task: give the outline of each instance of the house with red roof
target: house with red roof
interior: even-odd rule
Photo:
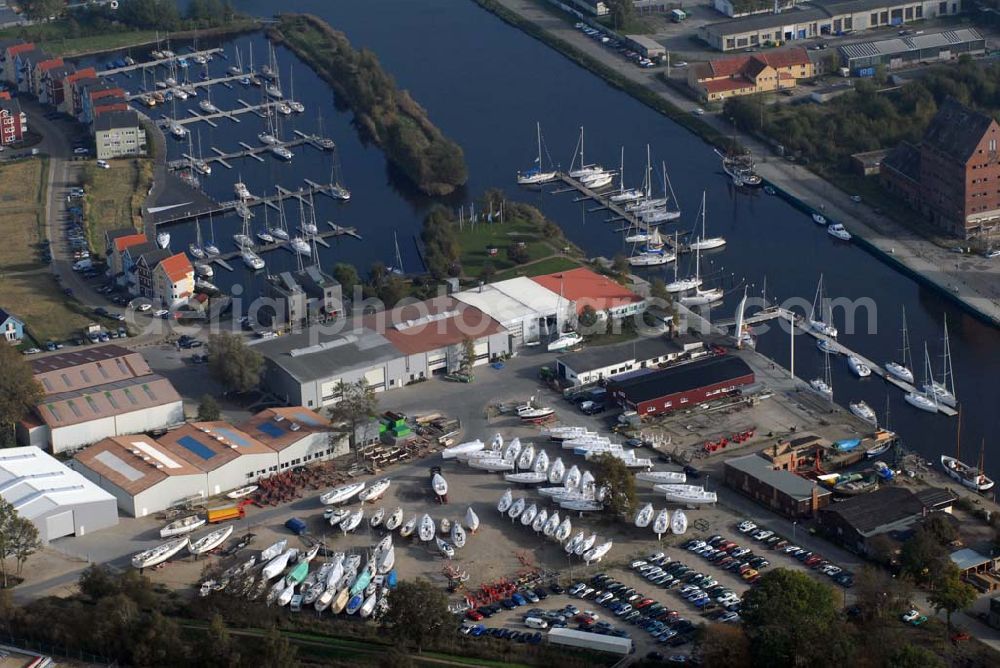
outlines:
[[[160,261],[153,271],[153,297],[166,307],[174,308],[186,304],[194,293],[194,268],[185,253],[177,253]]]
[[[36,49],[34,42],[19,42],[8,45],[3,52],[3,79],[11,83],[17,83],[17,74],[16,63],[18,54]]]
[[[640,313],[646,309],[647,304],[645,299],[609,277],[592,271],[584,267],[533,277],[532,280],[550,291],[573,303],[577,317],[589,306],[597,312],[599,318],[619,319]]]
[[[126,270],[123,260],[124,252],[129,248],[147,242],[146,234],[138,232],[133,228],[120,228],[122,229],[108,230],[105,234],[105,250],[111,276],[117,276]]]
[[[816,74],[815,68],[805,49],[796,47],[729,58],[717,59],[693,66],[688,72],[688,85],[697,92],[702,99],[710,102],[723,100],[730,97],[795,88],[798,79],[811,78]]]
[[[58,105],[59,111],[75,116],[79,112],[80,98],[80,94],[77,90],[75,84],[80,81],[91,79],[96,80],[96,70],[92,67],[78,70],[64,77],[61,85],[62,93],[62,98]]]

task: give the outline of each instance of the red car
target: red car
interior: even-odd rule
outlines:
[[[650,598],[645,598],[633,606],[637,609],[644,608],[651,605],[656,601]]]
[[[479,621],[483,619],[483,615],[475,610],[470,610],[466,612],[466,616],[469,620],[474,621]]]
[[[805,560],[804,564],[809,567],[812,567],[819,564],[823,559],[820,555],[813,555]]]

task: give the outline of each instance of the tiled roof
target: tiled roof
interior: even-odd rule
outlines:
[[[164,271],[166,275],[172,282],[176,283],[190,276],[193,272],[193,268],[185,253],[178,253],[161,261],[158,266]]]
[[[577,313],[582,312],[585,306],[590,306],[597,311],[604,311],[614,307],[640,302],[642,298],[610,278],[585,268],[581,267],[571,270],[533,277],[534,281],[551,291],[558,294],[576,303]]]
[[[144,233],[136,233],[132,234],[129,234],[115,238],[114,241],[115,249],[120,252],[127,248],[147,241],[146,237]]]
[[[894,148],[881,160],[881,169],[890,169],[899,173],[909,179],[915,182],[919,182],[920,178],[921,160],[921,156],[920,152],[916,147],[909,143],[904,141]]]
[[[432,351],[461,343],[467,336],[476,340],[505,330],[499,323],[478,309],[467,305],[449,296],[444,296],[413,304],[407,304],[362,318],[365,326],[383,335],[401,352],[408,355]]]
[[[751,55],[717,59],[709,62],[707,70],[703,69],[698,70],[699,79],[703,76],[709,76],[713,78],[730,77],[740,73],[746,73],[752,71],[759,72],[765,66],[770,66],[776,69],[805,65],[810,62],[806,49],[798,48],[790,48]]]
[[[727,78],[723,79],[701,82],[707,93],[718,93],[747,88],[752,88],[755,84],[742,78]]]

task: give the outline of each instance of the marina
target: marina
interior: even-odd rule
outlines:
[[[169,67],[176,64],[182,60],[193,59],[197,57],[206,58],[214,56],[223,52],[223,49],[219,47],[214,47],[209,49],[192,51],[182,54],[175,54],[168,56],[123,66],[103,69],[97,71],[97,77],[108,77],[123,74],[128,74],[132,72],[159,67]]]
[[[183,126],[198,122],[205,122],[211,125],[216,120],[225,118],[237,123],[241,122],[239,115],[252,114],[260,118],[264,118],[276,108],[285,103],[277,101],[264,102],[254,105],[242,100],[237,100],[242,106],[229,110],[222,110],[212,113],[202,113],[193,109],[188,110],[189,116],[175,119],[164,116],[156,122],[163,128],[174,123]]]
[[[278,146],[289,148],[293,148],[304,145],[309,145],[323,151],[321,142],[325,139],[317,136],[309,136],[302,134],[293,139],[260,146],[252,146],[242,141],[238,142],[242,150],[230,152],[225,152],[213,146],[209,149],[215,154],[199,158],[184,152],[183,159],[169,161],[167,165],[168,169],[175,171],[189,167],[192,161],[201,160],[206,163],[218,163],[229,169],[233,168],[229,161],[244,158],[252,158],[262,162],[264,159],[262,155],[272,152],[273,147]]]

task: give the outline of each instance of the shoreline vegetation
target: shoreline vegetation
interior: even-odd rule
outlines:
[[[442,133],[430,120],[426,111],[410,95],[408,91],[398,89],[394,80],[381,66],[376,55],[367,49],[355,50],[346,36],[316,16],[305,14],[280,14],[276,25],[267,30],[268,37],[276,43],[285,45],[317,72],[352,110],[357,124],[384,151],[386,158],[425,194],[435,196],[449,195],[467,182],[468,173],[461,147]]]

